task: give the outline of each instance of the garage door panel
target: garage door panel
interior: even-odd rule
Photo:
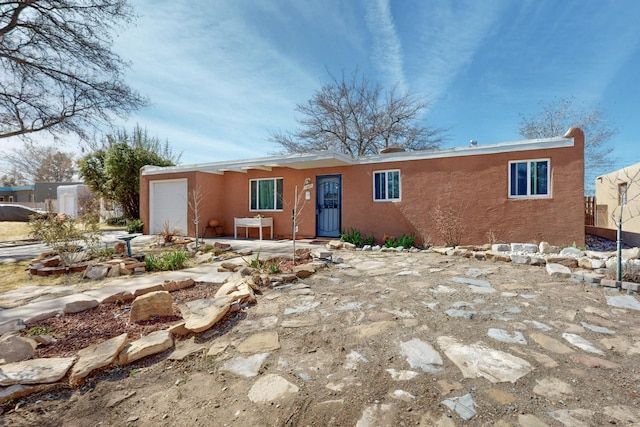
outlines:
[[[179,230],[181,234],[186,234],[188,226],[187,221],[187,179],[174,180],[150,181],[150,221],[149,228],[151,234],[155,234],[163,230],[167,220],[170,228]]]

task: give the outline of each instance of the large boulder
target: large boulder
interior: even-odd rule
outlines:
[[[179,308],[185,321],[185,328],[196,333],[204,331],[210,328],[221,319],[230,310],[231,302],[235,299],[230,296],[221,296],[221,297],[210,299],[202,299],[188,302],[179,306]]]
[[[159,353],[173,347],[173,339],[170,333],[165,330],[153,332],[125,346],[118,355],[118,363],[121,365],[125,365],[133,362],[147,356]]]
[[[37,347],[37,343],[32,339],[13,334],[7,334],[7,335],[0,337],[0,365],[8,363],[18,362],[32,358],[35,354],[35,348]]]
[[[173,314],[173,300],[169,292],[165,291],[155,291],[139,296],[132,302],[129,319],[129,324],[147,320],[152,317],[159,316],[169,316]]]
[[[81,350],[77,353],[78,359],[72,369],[70,376],[70,380],[73,385],[93,371],[100,368],[107,366],[112,363],[125,346],[127,336],[127,332],[120,335],[100,343],[92,345]]]

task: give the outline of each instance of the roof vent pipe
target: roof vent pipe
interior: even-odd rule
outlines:
[[[477,144],[477,140],[470,140],[470,145],[472,146],[476,146]]]

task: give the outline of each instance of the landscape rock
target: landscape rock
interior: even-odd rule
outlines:
[[[624,296],[607,296],[606,299],[608,305],[615,307],[622,308],[626,308],[640,311],[640,303],[635,297],[630,295]]]
[[[109,265],[97,264],[95,265],[90,265],[85,271],[83,277],[93,280],[100,280],[106,277],[109,270]]]
[[[471,394],[467,394],[462,396],[448,399],[442,401],[442,404],[454,411],[464,420],[469,420],[476,416],[477,414],[474,408],[475,408],[476,404]]]
[[[540,242],[538,249],[539,253],[546,255],[551,254],[558,254],[560,251],[560,247],[551,245],[547,242],[542,241],[544,242]]]
[[[0,405],[12,401],[14,401],[32,394],[41,393],[45,393],[58,387],[58,384],[46,384],[28,385],[17,384],[7,387],[0,389]]]
[[[405,356],[407,361],[412,368],[419,368],[427,373],[433,373],[440,372],[442,369],[443,361],[439,353],[429,344],[415,338],[406,342],[401,342],[400,346],[402,355]]]
[[[52,383],[57,381],[64,377],[76,359],[75,357],[65,357],[63,358],[43,358],[33,359],[1,365],[0,366],[0,386],[10,386],[16,384],[24,384],[22,385]]]
[[[195,343],[195,337],[191,337],[189,340],[177,341],[175,344],[175,349],[171,353],[168,358],[170,360],[183,360],[187,357],[193,354],[197,353],[202,352],[207,348],[205,344]]]
[[[208,329],[220,320],[229,310],[233,298],[229,296],[224,296],[219,298],[209,299],[201,299],[188,302],[179,306],[182,315],[185,322],[185,328],[194,332],[201,332]]]
[[[618,369],[622,366],[618,364],[598,357],[585,355],[571,355],[570,358],[575,362],[591,368]]]
[[[130,324],[150,319],[150,318],[158,316],[169,316],[173,314],[173,300],[169,292],[164,290],[152,292],[139,296],[132,302],[129,317],[129,322]]]
[[[269,374],[262,377],[256,381],[249,391],[248,396],[251,401],[255,403],[259,403],[270,402],[284,398],[292,394],[298,393],[299,389],[296,385],[290,382],[278,375],[274,374]]]
[[[160,330],[151,333],[131,343],[126,345],[118,355],[118,363],[121,365],[126,365],[147,356],[159,353],[173,347],[173,339],[171,335],[168,331]]]
[[[327,248],[336,250],[337,249],[341,249],[343,246],[343,242],[339,240],[330,240],[326,245]]]
[[[127,336],[127,332],[98,344],[92,345],[81,350],[77,354],[78,358],[71,371],[70,378],[71,383],[74,384],[95,370],[110,365],[115,359],[125,346]]]
[[[118,264],[114,264],[116,265],[111,265],[108,272],[106,276],[111,278],[120,276],[120,265]]]
[[[561,336],[571,344],[585,351],[602,355],[604,355],[603,351],[598,349],[592,345],[589,341],[583,338],[578,335],[570,333],[563,333]]]
[[[506,343],[512,343],[516,344],[527,345],[527,342],[522,333],[518,331],[515,331],[511,334],[506,330],[494,328],[489,328],[487,335],[492,338],[498,341]]]
[[[566,247],[561,250],[560,253],[561,256],[572,257],[578,259],[585,256],[585,252],[579,249],[572,247]]]
[[[296,277],[303,279],[308,277],[312,275],[316,272],[315,268],[311,265],[307,264],[301,264],[303,265],[298,265],[294,267],[292,272],[296,275]]]
[[[247,338],[235,347],[240,353],[264,353],[279,349],[280,346],[278,333],[274,330],[270,331],[267,331],[254,334]]]
[[[536,380],[537,384],[532,391],[536,394],[555,400],[561,399],[573,395],[573,390],[570,385],[556,378],[549,377]]]
[[[523,376],[528,374],[533,368],[527,361],[507,353],[486,347],[483,343],[479,342],[475,344],[469,345],[460,344],[456,339],[451,337],[442,336],[437,339],[438,343],[447,356],[461,371],[465,378],[469,378],[484,377],[493,383],[504,382],[509,382],[514,383]]]
[[[506,244],[492,244],[491,249],[491,251],[498,252],[507,252],[513,249],[512,248],[510,245]]]
[[[564,265],[555,263],[551,263],[547,262],[546,267],[547,272],[551,277],[558,278],[567,278],[571,277],[571,272],[570,268],[569,268]]]
[[[8,320],[0,323],[0,336],[1,336],[7,333],[20,331],[26,328],[26,325],[22,319],[11,319],[13,320]]]
[[[503,262],[511,262],[511,259],[509,254],[505,252],[494,251],[492,250],[490,251],[485,252],[486,259]]]
[[[571,268],[575,268],[578,266],[578,262],[576,258],[566,256],[556,255],[551,255],[546,258],[547,264],[559,264]]]
[[[0,369],[2,364],[17,362],[29,359],[35,355],[35,351],[37,344],[35,341],[29,338],[22,337],[18,335],[11,334],[0,336]]]
[[[64,305],[63,312],[66,314],[78,313],[89,309],[97,307],[99,305],[99,301],[87,295],[83,294],[77,294],[75,295],[69,296],[70,300]]]
[[[626,249],[622,249],[622,259],[627,260],[631,260],[640,259],[640,247],[633,247],[635,248]]]
[[[180,280],[168,280],[164,281],[162,285],[164,290],[168,292],[172,292],[180,289],[184,289],[195,285],[195,281],[191,278]]]
[[[228,371],[240,376],[249,377],[257,376],[262,365],[270,355],[270,353],[260,353],[245,357],[237,357],[227,361],[222,365],[221,370]]]
[[[311,254],[312,258],[317,259],[332,259],[333,252],[329,250],[319,249],[315,249],[311,251]]]

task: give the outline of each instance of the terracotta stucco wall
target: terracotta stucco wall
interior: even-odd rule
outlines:
[[[202,209],[205,222],[212,217],[221,220],[226,235],[233,235],[233,218],[257,215],[249,210],[249,180],[259,178],[283,177],[284,205],[282,211],[261,213],[274,219],[274,233],[276,237],[291,237],[291,220],[295,186],[301,189],[307,177],[314,183],[319,175],[341,174],[342,178],[342,229],[355,228],[367,235],[373,234],[379,242],[384,235],[416,234],[418,244],[429,241],[435,244],[443,243],[432,217],[435,208],[451,208],[465,226],[461,244],[487,243],[489,231],[504,242],[532,242],[547,241],[553,244],[564,245],[573,244],[584,245],[584,210],[583,163],[584,136],[578,128],[571,135],[576,143],[571,147],[469,156],[298,170],[287,168],[275,168],[271,171],[251,170],[245,173],[228,171],[221,175],[202,173],[183,173],[143,176],[141,190],[141,218],[148,218],[148,179],[188,178],[190,192],[196,186],[200,185],[208,195]],[[550,159],[551,175],[551,197],[538,199],[508,199],[508,161]],[[373,175],[374,171],[399,169],[401,173],[401,200],[397,202],[373,202]],[[315,205],[315,186],[298,220],[300,237],[314,237],[316,232]],[[191,212],[189,212],[190,234],[194,232]],[[252,236],[257,236],[257,230],[252,230]]]
[[[623,230],[636,233],[640,233],[640,163],[622,169],[597,178],[596,181],[596,202],[602,214],[597,216],[597,226],[612,229],[617,229],[617,221],[620,211],[619,201],[618,197],[619,185],[623,183],[627,183],[627,199],[628,203],[623,212]]]

